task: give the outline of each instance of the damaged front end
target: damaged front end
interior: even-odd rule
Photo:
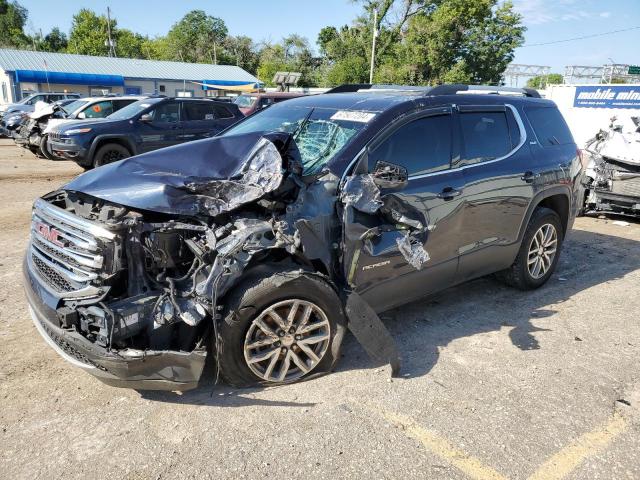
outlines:
[[[56,118],[64,118],[67,114],[59,105],[51,104],[44,104],[38,106],[34,112],[29,113],[27,117],[16,130],[14,134],[14,140],[17,145],[29,150],[36,154],[42,151],[42,142],[47,140],[43,137],[51,119]]]
[[[298,144],[288,132],[224,136],[165,149],[104,166],[81,175],[59,191],[52,192],[34,203],[31,239],[24,265],[27,295],[36,328],[63,357],[111,385],[145,389],[187,390],[198,385],[208,352],[221,353],[219,328],[227,297],[252,273],[267,265],[295,265],[295,271],[314,273],[334,291],[347,325],[373,358],[391,364],[394,375],[399,371],[399,358],[395,343],[372,308],[359,296],[353,269],[361,255],[377,255],[369,240],[374,236],[384,239],[385,248],[398,250],[412,267],[419,270],[430,259],[424,247],[429,221],[396,198],[391,191],[406,182],[406,172],[391,164],[379,165],[372,174],[349,176],[344,184],[328,170],[304,176]],[[300,335],[285,331],[276,332],[263,325],[264,330],[250,349],[255,358],[272,358],[271,343],[294,344],[299,338],[312,345],[321,338],[312,326],[302,327]],[[313,351],[301,347],[310,360],[308,365],[292,354],[279,355],[283,363],[292,357],[303,373],[319,363]]]
[[[585,201],[585,211],[609,211],[636,215],[640,214],[640,117],[632,117],[619,124],[614,116],[607,131],[602,130],[592,139],[587,144],[586,152],[591,156],[585,174],[585,185],[588,190]]]
[[[90,173],[35,202],[30,244],[25,260],[26,287],[33,318],[41,334],[66,358],[109,383],[138,388],[186,389],[195,387],[202,373],[218,298],[222,298],[251,262],[270,249],[295,249],[295,240],[276,217],[295,196],[300,187],[285,176],[285,172],[296,171],[293,156],[285,167],[279,148],[286,152],[287,137],[275,135],[270,138],[235,139],[238,144],[248,145],[245,156],[234,164],[226,163],[227,179],[196,175],[206,165],[192,166],[191,175],[180,175],[156,163],[155,173],[141,165],[148,160],[142,155],[128,164],[114,164],[109,172]],[[234,150],[228,142],[220,142],[228,153]],[[126,188],[127,181],[139,185],[137,190]]]

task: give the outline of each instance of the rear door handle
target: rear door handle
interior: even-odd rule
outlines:
[[[452,187],[445,187],[442,191],[441,193],[437,194],[437,197],[443,199],[448,200],[458,196],[462,194],[462,191],[456,189]]]
[[[527,171],[521,176],[521,180],[525,181],[527,183],[531,183],[540,175],[536,174],[535,174],[531,171]]]

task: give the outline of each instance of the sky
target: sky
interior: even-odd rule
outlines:
[[[69,0],[56,2],[55,11],[43,0],[19,0],[29,11],[27,30],[48,32],[55,25],[67,33],[70,29],[72,15],[81,8],[89,8],[99,13],[105,13],[108,4],[119,26],[150,36],[162,35],[187,12],[194,9],[203,9],[209,14],[224,19],[231,35],[246,35],[257,41],[276,41],[293,32],[307,37],[314,46],[320,29],[328,25],[339,26],[349,24],[360,12],[359,6],[348,0],[274,0],[270,2],[253,0],[226,1],[158,0],[151,2],[139,0]],[[587,35],[640,26],[640,0],[514,0],[515,9],[523,15],[523,23],[527,28],[524,47],[517,49],[514,63],[552,66],[552,72],[563,73],[565,65],[599,66],[606,63],[640,64],[640,29],[594,38],[541,46],[526,46],[532,44],[561,40]]]

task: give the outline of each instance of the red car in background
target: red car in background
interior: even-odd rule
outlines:
[[[292,98],[303,96],[306,94],[291,92],[264,92],[260,93],[243,94],[238,96],[233,102],[238,106],[240,111],[246,116],[253,114],[255,112],[273,104]]]

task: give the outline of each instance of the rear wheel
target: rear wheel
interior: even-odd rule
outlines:
[[[93,164],[95,168],[101,166],[130,157],[131,155],[127,148],[119,144],[113,143],[108,143],[99,148],[95,155]]]
[[[497,274],[505,283],[523,290],[535,289],[543,285],[550,277],[556,268],[562,244],[563,234],[562,225],[558,214],[551,209],[539,207],[535,210],[529,223],[516,259],[510,268]]]
[[[340,300],[334,290],[321,278],[313,274],[300,271],[283,271],[274,273],[256,276],[234,288],[234,292],[225,300],[226,314],[219,328],[219,359],[221,375],[226,382],[236,386],[269,385],[295,382],[313,374],[330,371],[339,357],[339,347],[345,331],[345,322]]]

